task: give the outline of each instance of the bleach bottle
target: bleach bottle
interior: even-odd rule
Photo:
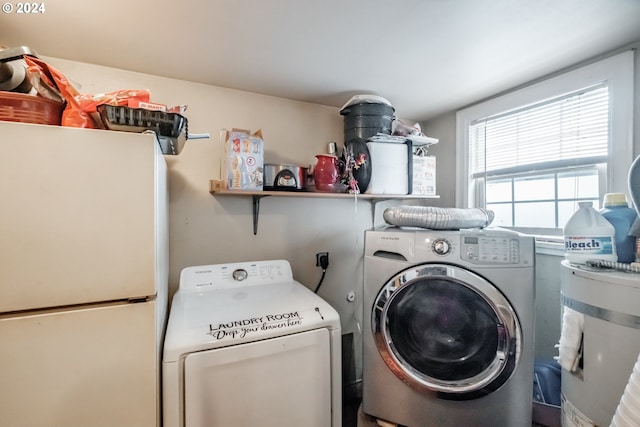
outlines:
[[[603,260],[617,262],[617,256],[615,242],[615,227],[597,211],[593,207],[592,202],[579,202],[579,208],[567,222],[564,228],[565,254],[565,258],[571,263],[578,264],[585,264],[589,260]]]
[[[604,208],[599,211],[614,227],[615,231],[615,244],[617,255],[617,261],[621,263],[630,263],[635,261],[635,255],[636,251],[635,242],[635,237],[629,235],[631,227],[637,216],[636,211],[628,206],[626,197],[624,193],[607,193],[604,197]]]

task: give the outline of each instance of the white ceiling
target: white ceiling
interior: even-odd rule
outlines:
[[[107,1],[43,0],[44,13],[28,15],[14,13],[0,13],[0,43],[9,46],[29,46],[41,55],[78,61],[339,107],[356,94],[374,94],[387,98],[395,107],[398,118],[422,120],[453,110],[636,41],[640,40],[640,0],[181,0],[111,0]]]

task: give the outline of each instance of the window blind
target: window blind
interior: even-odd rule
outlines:
[[[609,119],[609,93],[606,82],[585,89],[546,101],[471,122],[469,131],[470,145],[470,173],[472,177],[499,175],[520,170],[531,170],[582,164],[606,162],[608,151]]]

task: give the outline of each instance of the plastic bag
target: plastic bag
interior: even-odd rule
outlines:
[[[39,73],[42,81],[55,88],[59,92],[66,102],[66,106],[63,112],[61,125],[65,126],[95,128],[95,122],[88,113],[83,112],[76,98],[80,94],[60,71],[40,59],[26,56],[25,58],[32,80],[35,73]]]
[[[416,135],[423,135],[421,128],[419,123],[412,123],[400,118],[396,118],[393,123],[393,127],[392,132],[393,135],[405,136]]]
[[[97,105],[106,104],[117,106],[127,106],[130,99],[135,99],[141,102],[150,102],[150,94],[148,90],[119,90],[111,92],[93,95],[89,94],[81,94],[59,70],[39,59],[25,56],[31,81],[38,81],[42,91],[41,95],[50,98],[52,93],[58,93],[66,102],[66,106],[63,112],[61,126],[88,128],[101,128],[100,121],[94,117]]]
[[[147,103],[150,101],[150,95],[148,90],[117,90],[111,92],[92,95],[93,94],[82,94],[75,97],[81,111],[82,117],[88,116],[92,119],[93,127],[99,128],[103,128],[102,121],[97,110],[97,106],[105,104],[115,106],[127,106],[130,100],[135,100]],[[74,126],[72,121],[74,117],[70,115],[70,124],[65,124],[65,117],[63,113],[63,118],[62,125]],[[87,126],[77,126],[80,127],[89,127]]]
[[[116,106],[128,106],[130,100],[137,100],[138,102],[149,103],[150,101],[150,93],[146,90],[128,90],[119,90],[111,92],[93,95],[91,94],[84,94],[76,96],[76,98],[82,111],[89,113],[95,113],[98,105],[106,104]]]

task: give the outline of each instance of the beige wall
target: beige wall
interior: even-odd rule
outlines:
[[[422,129],[425,134],[431,137],[439,139],[438,144],[431,146],[428,154],[435,155],[437,164],[436,171],[436,179],[437,191],[440,196],[439,206],[448,207],[455,207],[456,165],[456,141],[455,137],[456,121],[456,115],[454,111],[440,116],[438,118],[423,123]]]

